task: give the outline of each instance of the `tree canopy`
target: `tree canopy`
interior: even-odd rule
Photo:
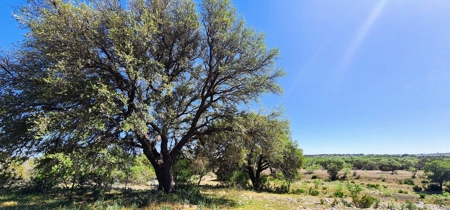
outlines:
[[[289,184],[298,177],[298,170],[302,167],[304,159],[302,152],[290,138],[289,121],[281,119],[281,113],[277,112],[273,112],[266,115],[259,113],[249,112],[251,113],[242,113],[229,120],[221,122],[210,128],[223,130],[223,132],[202,136],[201,138],[203,153],[218,168],[216,173],[219,179],[225,180],[230,178],[236,171],[245,173],[247,177],[251,180],[252,186],[255,190],[262,190],[263,186],[263,181],[262,172],[267,169],[273,171],[277,170],[281,171]]]
[[[439,188],[442,190],[443,183],[447,181],[450,181],[450,162],[445,160],[434,160],[434,161],[426,163],[424,170],[430,180],[439,184]]]
[[[278,54],[277,49],[268,49],[265,45],[263,35],[246,26],[245,21],[239,17],[228,0],[203,0],[197,8],[193,0],[130,0],[125,3],[115,0],[91,0],[75,2],[60,0],[28,0],[28,4],[20,8],[16,16],[22,27],[28,30],[23,42],[13,50],[0,53],[0,151],[15,156],[48,153],[69,153],[80,148],[121,146],[124,152],[143,152],[155,169],[160,188],[169,193],[174,190],[172,167],[177,156],[186,144],[194,142],[203,131],[215,122],[234,115],[241,105],[257,99],[262,93],[280,93],[281,89],[275,81],[285,73],[274,65]]]

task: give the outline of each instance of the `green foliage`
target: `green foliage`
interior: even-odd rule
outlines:
[[[345,162],[342,161],[337,159],[330,159],[329,161],[325,162],[323,167],[327,170],[327,174],[328,173],[331,180],[335,180],[338,179],[338,175],[339,171],[343,169],[345,165]]]
[[[47,154],[36,160],[37,164],[35,168],[36,174],[26,191],[39,192],[48,192],[60,187],[66,189],[70,189],[72,194],[74,189],[88,189],[93,190],[97,198],[101,198],[105,192],[115,181],[120,179],[121,173],[131,167],[132,158],[123,152],[123,150],[117,147],[96,151],[92,150],[88,151],[84,151],[80,149],[68,154],[61,153]]]
[[[424,166],[424,171],[429,179],[433,182],[438,183],[439,189],[436,189],[436,191],[442,191],[443,182],[448,181],[450,181],[450,163],[449,161],[439,160],[434,160],[434,161],[426,163],[425,168]]]
[[[359,208],[369,208],[374,204],[379,203],[379,199],[376,198],[372,196],[366,194],[361,197],[362,198],[356,197],[352,197],[354,205]]]
[[[10,155],[4,152],[0,151],[0,192],[11,190],[11,189],[19,187],[23,183],[24,179],[29,179],[28,174],[25,174],[24,171],[25,170],[23,166],[24,162],[22,159],[18,158],[11,157]]]
[[[322,185],[322,181],[319,179],[315,180],[313,180],[314,187],[315,189],[319,189],[319,185],[320,187]]]
[[[192,177],[193,179],[194,172],[190,166],[190,164],[189,160],[180,157],[180,158],[177,159],[173,169],[175,175],[174,180],[177,185],[184,186],[190,184],[192,181]]]
[[[352,156],[344,155],[337,155],[335,156],[311,156],[307,157],[306,169],[307,167],[313,164],[318,164],[323,165],[331,159],[339,159],[352,166],[353,169],[362,170],[383,170],[387,171],[398,170],[408,170],[414,168],[420,170],[423,168],[424,162],[428,162],[434,158],[443,158],[441,157],[418,157],[405,155],[401,156],[381,155],[350,155]],[[410,171],[414,174],[415,175],[414,171]]]
[[[320,194],[319,190],[315,189],[311,187],[310,187],[308,191],[308,194],[314,196],[318,196]]]
[[[281,186],[277,186],[275,189],[275,193],[282,194],[286,194],[290,192],[288,185],[279,185]]]
[[[157,177],[156,176],[154,169],[146,157],[142,154],[141,155],[137,155],[134,159],[132,167],[131,167],[129,172],[125,171],[124,172],[121,177],[120,181],[127,183],[130,182],[134,184],[141,184],[139,185],[145,184],[150,180],[151,180]]]
[[[264,93],[281,93],[281,88],[275,81],[285,73],[274,65],[279,51],[266,47],[263,35],[246,26],[229,1],[204,0],[199,4],[192,0],[175,0],[168,4],[163,0],[145,1],[127,1],[127,5],[115,0],[95,1],[83,1],[44,0],[28,2],[33,6],[22,6],[15,15],[21,26],[28,31],[22,43],[8,52],[1,52],[0,57],[0,151],[14,151],[14,155],[58,154],[71,154],[74,148],[82,148],[87,154],[90,149],[100,150],[118,146],[133,154],[142,150],[152,163],[161,185],[167,193],[173,192],[172,168],[177,155],[189,144],[195,144],[199,136],[215,123],[233,117],[243,105],[255,100]],[[221,131],[208,129],[208,133]]]
[[[380,189],[381,185],[380,187],[380,184],[373,184],[369,183],[365,186],[367,186],[367,188],[378,189]]]
[[[294,190],[292,190],[293,195],[294,194],[297,194],[298,195],[306,193],[306,192],[307,191],[302,188],[298,188]]]
[[[419,195],[421,199],[425,199],[426,195],[425,193],[420,193]]]
[[[297,143],[292,141],[293,140],[289,140],[287,143],[286,147],[282,152],[282,162],[281,164],[277,164],[276,166],[283,174],[284,180],[286,181],[288,190],[289,192],[291,183],[295,181],[300,179],[299,168],[300,170],[304,163],[304,159],[302,150],[298,148]]]
[[[399,188],[398,193],[403,194],[408,194],[408,192],[409,191],[400,189]]]
[[[244,172],[237,170],[236,170],[232,172],[229,181],[230,182],[232,186],[237,187],[241,189],[246,189],[248,185],[248,179],[249,181],[248,175]]]
[[[362,189],[361,185],[357,184],[352,184],[348,182],[347,183],[347,188],[351,195],[352,196],[356,195],[355,196],[359,195],[359,193],[363,191],[363,187]]]
[[[420,209],[411,201],[406,201],[405,204],[404,204],[402,209],[415,210]]]
[[[333,196],[336,198],[344,198],[345,196],[344,192],[340,191],[335,191],[337,192],[334,192]]]
[[[316,170],[318,170],[322,168],[322,166],[320,164],[316,163],[315,159],[313,158],[306,158],[305,161],[305,165],[304,163],[306,171],[307,174],[311,174]]]
[[[207,158],[211,165],[218,167],[216,174],[219,180],[229,181],[232,171],[240,170],[247,173],[247,177],[250,179],[253,189],[260,190],[264,189],[263,171],[269,169],[273,172],[280,171],[284,178],[288,187],[288,192],[291,183],[300,178],[298,171],[303,165],[304,160],[302,152],[293,141],[289,138],[289,122],[285,120],[281,119],[281,113],[277,112],[272,112],[266,115],[258,113],[246,113],[244,112],[229,119],[216,124],[208,129],[215,130],[223,130],[223,132],[204,135],[200,137],[202,139],[201,152]]]
[[[358,184],[353,184],[347,183],[347,188],[350,193],[350,196],[354,205],[359,208],[367,208],[371,207],[374,203],[378,203],[379,202],[378,199],[366,194],[362,196],[360,196],[360,194],[363,190],[363,188]]]
[[[402,183],[409,185],[414,185],[415,184],[413,179],[406,179],[402,181],[404,182]]]

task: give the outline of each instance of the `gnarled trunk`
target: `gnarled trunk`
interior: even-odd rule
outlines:
[[[175,185],[173,173],[173,161],[169,159],[169,160],[166,159],[161,165],[157,164],[156,166],[152,164],[155,170],[158,182],[158,190],[164,190],[167,194],[175,191]]]
[[[268,168],[268,166],[264,159],[264,158],[262,155],[258,156],[258,159],[256,165],[256,170],[254,169],[255,165],[252,161],[251,158],[252,158],[252,154],[249,154],[247,161],[247,170],[249,177],[250,178],[254,189],[257,190],[261,190],[261,175],[262,171]]]

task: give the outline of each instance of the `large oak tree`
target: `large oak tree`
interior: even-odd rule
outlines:
[[[0,151],[14,156],[61,152],[69,153],[77,148],[121,146],[126,151],[142,151],[152,164],[155,169],[160,188],[169,193],[174,190],[172,167],[176,157],[185,145],[193,141],[210,125],[216,121],[234,114],[242,104],[255,100],[265,92],[279,93],[280,89],[275,80],[284,74],[274,63],[278,50],[266,48],[263,35],[246,26],[228,0],[204,0],[196,7],[194,0],[132,0],[125,2],[114,0],[89,0],[76,2],[61,0],[28,0],[28,5],[21,7],[15,15],[22,27],[28,30],[23,42],[11,51],[0,53]]]

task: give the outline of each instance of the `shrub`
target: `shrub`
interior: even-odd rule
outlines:
[[[344,167],[345,162],[341,160],[336,159],[332,159],[325,163],[324,167],[327,171],[328,175],[329,173],[329,177],[331,180],[335,180],[338,179],[338,175],[339,171],[343,169]]]
[[[301,188],[296,188],[298,189],[292,190],[293,195],[294,194],[299,194],[297,195],[302,194],[306,192],[305,190]]]
[[[366,194],[360,198],[357,197],[355,198],[352,197],[354,203],[356,207],[361,208],[370,208],[374,203],[378,203],[379,201],[378,199],[372,196]]]
[[[282,186],[278,186],[275,188],[275,192],[279,194],[285,194],[289,193],[289,189],[287,185],[280,185]]]
[[[408,191],[400,189],[399,188],[398,193],[404,194],[408,194]]]
[[[314,189],[311,187],[310,186],[308,194],[314,196],[320,195],[319,194],[320,192],[318,190]]]
[[[345,194],[341,191],[338,191],[334,192],[333,196],[336,198],[344,198],[345,196]]]
[[[404,209],[412,210],[416,210],[419,208],[411,201],[406,201],[405,206],[404,204]]]
[[[229,180],[233,186],[241,188],[247,188],[248,182],[248,178],[246,173],[238,170],[234,170],[231,174],[230,180]]]
[[[426,195],[425,193],[420,193],[419,195],[421,199],[425,199]]]
[[[411,188],[416,192],[421,192],[423,190],[421,186],[415,185]]]
[[[313,183],[314,183],[314,187],[315,189],[319,189],[319,187],[322,183],[321,180],[314,180]]]
[[[183,158],[180,156],[174,165],[173,169],[174,173],[174,180],[176,184],[182,186],[190,184],[192,180],[191,178],[193,177],[194,173],[189,166],[189,162],[188,160]]]
[[[380,187],[380,184],[372,184],[370,183],[366,185],[368,187],[366,188],[380,189],[381,185]]]
[[[413,179],[405,179],[404,182],[404,184],[410,185],[414,185],[415,184]]]
[[[421,183],[425,184],[429,183],[429,180],[423,179],[425,180],[421,180]]]

